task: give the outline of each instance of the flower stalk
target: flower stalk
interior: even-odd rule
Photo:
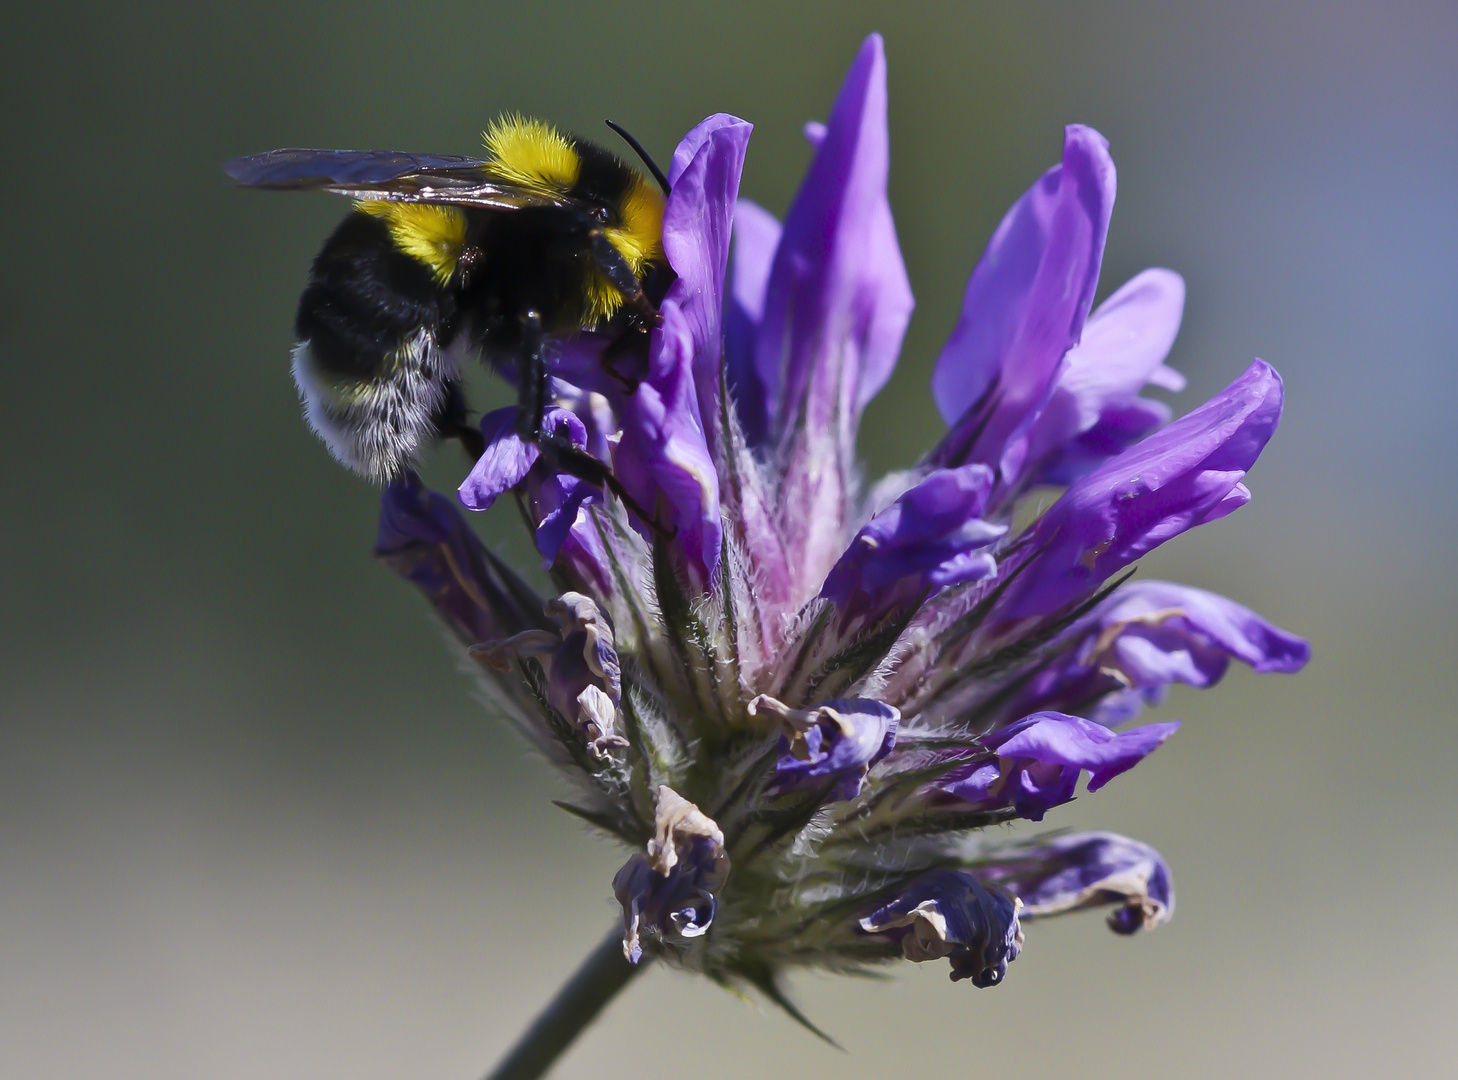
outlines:
[[[615,928],[587,957],[575,973],[537,1017],[486,1080],[533,1080],[544,1075],[602,1010],[646,965],[630,963],[623,957],[620,932]]]

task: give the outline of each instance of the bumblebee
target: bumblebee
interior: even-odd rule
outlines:
[[[484,159],[393,152],[286,149],[234,159],[224,169],[242,187],[277,190],[321,190],[354,198],[354,209],[329,237],[314,262],[297,310],[292,368],[308,422],[340,462],[371,481],[386,482],[408,471],[426,445],[439,436],[459,438],[469,453],[480,453],[482,436],[469,424],[459,376],[464,355],[474,352],[518,385],[517,433],[536,443],[564,470],[598,482],[611,482],[605,465],[541,429],[548,396],[547,352],[554,340],[586,330],[612,330],[621,341],[642,337],[658,318],[650,290],[660,297],[668,271],[660,242],[668,182],[634,138],[610,122],[653,172],[656,186],[609,151],[538,121],[507,115],[486,129]]]

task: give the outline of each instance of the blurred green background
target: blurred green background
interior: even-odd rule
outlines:
[[[5,392],[0,757],[0,1076],[22,1078],[468,1078],[481,1074],[616,916],[608,884],[623,855],[548,805],[553,781],[471,697],[423,604],[371,559],[376,496],[332,464],[301,422],[287,368],[292,310],[311,256],[344,207],[337,200],[229,191],[218,166],[228,156],[289,144],[472,152],[486,120],[514,108],[599,136],[604,115],[623,121],[663,160],[682,131],[717,109],[755,122],[743,191],[782,213],[808,157],[800,124],[824,115],[862,36],[883,31],[890,64],[893,208],[919,306],[897,376],[868,414],[862,448],[874,471],[910,463],[941,430],[925,385],[969,271],[1003,210],[1059,153],[1062,124],[1085,121],[1107,134],[1121,172],[1101,296],[1148,264],[1176,267],[1190,286],[1185,326],[1171,361],[1191,377],[1176,406],[1188,410],[1261,354],[1287,378],[1287,419],[1254,474],[1252,506],[1157,553],[1145,571],[1225,592],[1314,641],[1315,661],[1297,678],[1233,673],[1214,693],[1175,693],[1160,715],[1185,719],[1180,735],[1132,775],[1054,815],[1051,824],[1116,828],[1155,843],[1174,865],[1180,908],[1169,928],[1123,941],[1089,915],[1038,926],[1000,989],[949,985],[944,965],[900,965],[889,984],[798,977],[800,1003],[850,1051],[830,1051],[781,1017],[666,969],[650,971],[566,1057],[562,1077],[998,1075],[1120,1077],[1435,1075],[1457,1052],[1458,682],[1455,305],[1458,299],[1458,7],[1399,3],[895,5],[279,4],[28,5],[8,12],[0,53],[6,153],[0,327]],[[528,556],[517,522],[488,515],[482,530],[502,551]],[[431,475],[447,486],[462,464],[443,453]]]

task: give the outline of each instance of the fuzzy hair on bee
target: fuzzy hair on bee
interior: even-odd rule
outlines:
[[[539,121],[508,114],[484,131],[484,159],[383,151],[282,150],[231,160],[225,170],[243,186],[275,190],[323,190],[352,197],[355,208],[328,238],[314,262],[296,314],[292,370],[309,424],[341,464],[381,484],[405,474],[436,437],[459,437],[469,450],[478,442],[460,386],[463,357],[473,352],[518,385],[520,396],[518,434],[539,441],[548,385],[545,356],[554,341],[589,329],[641,336],[656,315],[647,290],[652,280],[666,275],[661,236],[667,182],[630,136],[623,135],[648,163],[657,185],[606,150]]]

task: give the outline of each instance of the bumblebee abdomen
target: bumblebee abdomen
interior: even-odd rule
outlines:
[[[457,369],[447,350],[454,336],[455,304],[453,293],[438,283],[426,265],[399,250],[382,220],[354,212],[331,235],[313,266],[310,281],[301,298],[295,324],[299,342],[294,354],[293,370],[309,423],[343,464],[373,480],[384,481],[401,474],[433,436]]]
[[[335,230],[316,259],[296,315],[295,330],[299,339],[311,341],[321,369],[336,375],[341,381],[368,380],[381,374],[380,365],[398,345],[424,327],[439,336],[449,328],[454,316],[454,295],[436,283],[428,267],[396,248],[384,223],[363,213],[353,213]]]

